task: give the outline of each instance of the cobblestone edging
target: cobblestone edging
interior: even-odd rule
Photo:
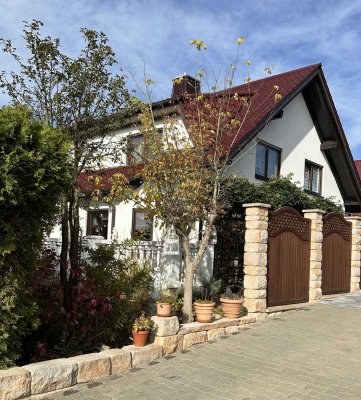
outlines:
[[[26,365],[22,367],[15,367],[0,371],[0,400],[14,400],[47,393],[73,386],[79,383],[89,382],[128,370],[150,362],[165,355],[187,348],[195,344],[213,340],[241,330],[248,324],[256,322],[255,318],[246,316],[235,320],[222,319],[208,324],[194,323],[179,325],[177,317],[162,318],[158,317],[152,317],[157,326],[157,332],[151,339],[152,343],[144,347],[126,346],[120,349],[111,349],[96,353],[86,354],[74,357],[52,360]]]

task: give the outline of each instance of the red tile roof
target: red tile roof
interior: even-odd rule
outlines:
[[[281,110],[303,87],[321,68],[321,64],[315,64],[309,66],[254,81],[233,88],[232,92],[238,93],[240,96],[245,95],[249,92],[251,95],[251,103],[246,116],[240,128],[235,129],[233,133],[228,135],[223,138],[223,146],[226,151],[230,149],[236,149],[247,137],[253,133],[257,133],[268,122],[270,118],[276,114],[276,110]],[[233,110],[237,114],[236,118],[242,122],[246,108],[240,106],[240,102],[234,101]],[[282,98],[279,102],[275,103],[275,93],[281,94]],[[274,88],[278,86],[278,91]]]
[[[231,90],[242,96],[251,93],[251,105],[242,125],[241,129],[235,128],[234,132],[223,138],[223,147],[226,151],[230,148],[234,150],[244,142],[247,137],[253,133],[257,133],[268,121],[274,115],[276,107],[279,110],[285,106],[321,68],[321,63],[309,66],[272,76],[235,87]],[[105,191],[109,190],[111,186],[110,180],[113,175],[117,173],[122,173],[129,181],[133,181],[135,174],[141,170],[141,165],[134,166],[124,166],[106,169],[95,172],[85,172],[80,175],[78,179],[81,190],[88,193],[93,191],[96,187],[95,183],[89,178],[97,176],[101,178],[101,188]],[[237,119],[242,120],[245,108],[242,108],[241,103],[235,101],[233,107],[232,111],[237,114]],[[278,92],[282,95],[282,99],[277,103],[275,103],[275,86],[279,87]],[[180,105],[185,109],[187,116],[187,102]]]
[[[135,165],[127,166],[122,166],[110,168],[106,168],[96,171],[89,171],[83,172],[79,175],[78,179],[78,183],[81,190],[85,193],[92,193],[96,189],[100,189],[106,192],[110,190],[112,185],[111,182],[111,178],[116,174],[123,174],[128,180],[130,183],[136,179],[137,172],[138,174],[141,170],[144,165],[139,164]],[[98,186],[95,182],[95,178],[100,178],[100,183]]]
[[[361,160],[356,160],[354,161],[355,163],[356,169],[359,175],[359,176],[361,180]]]

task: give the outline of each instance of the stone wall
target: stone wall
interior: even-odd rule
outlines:
[[[322,253],[323,231],[323,216],[326,212],[322,210],[314,209],[312,210],[303,210],[304,217],[311,220],[311,227],[310,250],[310,271],[309,294],[309,298],[310,302],[313,302],[322,299]]]
[[[350,289],[351,293],[358,292],[360,289],[360,279],[361,257],[361,217],[350,217],[346,219],[352,223],[352,239],[351,262],[351,278]]]
[[[89,382],[128,370],[150,362],[165,355],[188,348],[192,345],[205,342],[229,335],[241,330],[247,325],[256,321],[256,319],[248,316],[234,320],[222,319],[208,324],[194,323],[179,325],[177,317],[162,318],[154,316],[152,318],[156,325],[156,332],[151,339],[151,343],[144,347],[126,346],[121,349],[111,349],[96,353],[86,354],[69,358],[63,358],[36,363],[4,370],[0,370],[0,400],[15,400],[33,395],[37,395],[71,387],[79,383]]]
[[[267,274],[268,225],[268,211],[271,206],[266,204],[256,203],[251,204],[244,204],[243,206],[246,210],[245,219],[246,223],[244,263],[244,305],[247,309],[249,314],[258,318],[264,318],[266,314]]]
[[[74,357],[57,359],[26,365],[22,367],[15,367],[4,370],[0,370],[0,400],[13,400],[18,399],[32,395],[36,395],[70,387],[80,383],[88,382],[108,376],[112,374],[117,374],[136,366],[142,363],[151,361],[162,356],[162,347],[155,344],[151,344],[143,348],[138,348],[134,346],[127,346],[120,349],[112,349],[96,353],[86,354]]]

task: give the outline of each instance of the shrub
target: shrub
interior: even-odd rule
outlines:
[[[149,295],[153,287],[150,266],[146,263],[140,263],[135,259],[123,257],[127,243],[118,243],[114,241],[109,245],[100,244],[96,249],[82,248],[82,254],[88,254],[81,261],[80,266],[76,272],[76,285],[72,289],[74,300],[74,316],[67,318],[65,327],[67,342],[62,336],[63,318],[65,311],[63,307],[63,292],[56,276],[59,269],[59,259],[53,252],[48,250],[44,251],[32,283],[34,296],[41,311],[40,315],[41,323],[37,330],[28,340],[31,344],[32,352],[29,356],[32,360],[37,360],[63,356],[68,356],[79,353],[93,351],[104,345],[115,347],[121,347],[129,342],[132,326],[135,320],[147,306]]]
[[[312,196],[307,194],[300,186],[300,182],[292,182],[292,173],[286,177],[272,178],[260,184],[254,184],[243,178],[236,176],[232,176],[224,180],[222,186],[222,201],[227,205],[226,209],[231,209],[235,203],[266,203],[271,205],[273,210],[277,209],[283,206],[289,206],[294,208],[301,212],[304,209],[322,209],[328,212],[336,211],[342,213],[344,212],[341,204],[336,202],[334,197],[327,198],[320,196]]]
[[[57,204],[59,196],[67,184],[69,175],[68,162],[68,147],[61,132],[46,127],[34,119],[33,115],[25,108],[4,107],[0,109],[0,368],[12,365],[20,355],[22,338],[37,322],[35,315],[36,307],[30,297],[29,280],[36,263],[36,259],[41,246],[43,235],[57,216]]]

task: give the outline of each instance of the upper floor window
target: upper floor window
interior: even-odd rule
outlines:
[[[107,240],[108,232],[108,228],[109,210],[92,210],[88,211],[87,218],[87,235],[102,236]]]
[[[259,142],[256,148],[256,160],[255,177],[259,179],[268,179],[272,177],[276,177],[279,175],[280,161],[280,156],[281,150],[275,147],[265,143]]]
[[[129,135],[127,138],[127,165],[133,165],[143,163],[146,156],[148,159],[155,158],[151,151],[148,145],[148,151],[146,148],[143,134],[137,134],[133,135]],[[163,133],[163,129],[157,129],[158,134],[160,135]]]
[[[148,219],[142,209],[133,209],[133,215],[132,234],[132,238],[136,240],[148,240],[148,241],[152,240],[152,237],[153,225],[152,221]]]
[[[144,160],[144,136],[142,135],[139,135],[135,136],[129,136],[127,139],[127,164],[130,165],[138,164],[143,162]]]
[[[306,160],[305,164],[304,177],[304,190],[315,194],[321,194],[322,172],[322,166],[316,164]]]

